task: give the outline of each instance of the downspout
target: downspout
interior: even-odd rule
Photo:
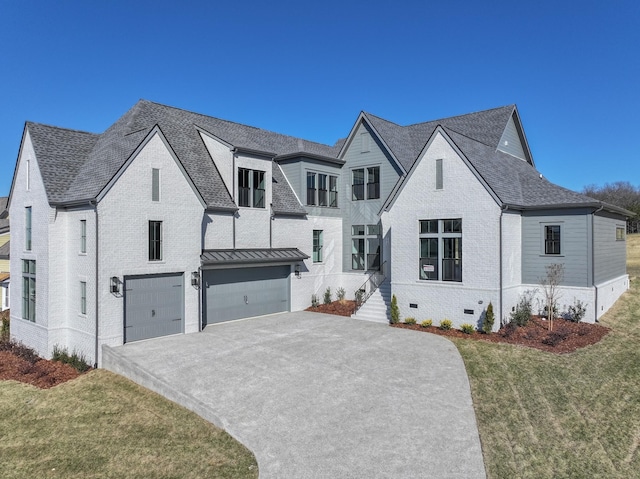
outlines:
[[[270,225],[269,232],[269,248],[272,249],[272,224],[274,220],[274,215],[272,205],[270,205],[270,210],[269,227]]]
[[[499,295],[499,300],[500,304],[499,309],[499,314],[500,324],[502,327],[503,315],[503,216],[504,212],[508,209],[508,205],[503,205],[500,212],[499,229]]]
[[[236,150],[235,148],[231,150],[232,156],[232,187],[233,191],[231,193],[233,202],[237,205],[237,201],[236,194],[237,187],[236,183],[237,181],[236,166]],[[233,212],[232,231],[232,248],[235,249],[236,247],[236,216],[237,212]]]
[[[99,249],[99,225],[97,201],[93,201],[90,203],[94,206],[95,218],[95,356],[94,369],[97,369],[98,365],[99,345],[99,293]]]
[[[591,236],[592,250],[591,254],[592,268],[592,281],[595,292],[594,311],[594,321],[598,322],[597,316],[598,314],[598,307],[597,309],[598,301],[598,290],[595,284],[595,227],[595,215],[604,209],[604,205],[601,205],[597,210],[592,213],[591,222]]]

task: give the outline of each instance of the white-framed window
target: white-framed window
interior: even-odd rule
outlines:
[[[80,253],[86,253],[87,251],[87,224],[86,220],[82,219],[84,220],[80,220]]]
[[[22,260],[22,318],[35,323],[36,317],[36,260]]]
[[[265,172],[260,170],[252,170],[244,168],[238,168],[238,205],[244,207],[265,208]]]
[[[80,281],[80,314],[82,315],[86,315],[87,313],[87,285],[86,281]]]
[[[625,241],[626,239],[626,226],[616,226],[616,241]]]
[[[561,225],[544,225],[544,255],[561,255]]]
[[[153,202],[160,202],[160,170],[156,168],[152,168],[152,192],[151,194]]]
[[[375,271],[380,269],[380,248],[381,244],[380,229],[379,225],[352,225],[352,270],[365,270]]]
[[[419,221],[419,279],[425,280],[462,282],[462,219],[429,219]]]
[[[149,221],[149,261],[162,261],[162,221]]]
[[[313,230],[313,263],[319,263],[323,261],[323,230]]]
[[[32,251],[32,207],[30,206],[25,208],[25,251]]]

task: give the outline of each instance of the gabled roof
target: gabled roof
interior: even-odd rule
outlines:
[[[2,213],[7,209],[8,205],[8,197],[0,197],[0,234],[3,234],[9,232],[10,226],[8,214],[4,219]]]
[[[209,208],[233,209],[235,206],[198,132],[201,129],[237,149],[268,153],[269,156],[300,154],[306,154],[335,159],[339,148],[300,139],[143,100],[141,100],[103,133],[99,135],[30,123],[26,125],[32,137],[50,203],[55,204],[73,203],[95,199],[116,175],[139,145],[156,126],[160,129],[187,174]],[[280,181],[275,189],[274,200],[280,212],[295,214],[300,212],[301,204],[294,205],[291,199],[294,195],[286,181]]]

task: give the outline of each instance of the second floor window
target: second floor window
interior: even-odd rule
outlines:
[[[86,253],[87,251],[87,237],[86,220],[80,220],[80,253]]]
[[[238,168],[238,205],[244,207],[265,208],[265,172],[260,170],[253,170],[242,168]]]
[[[25,251],[31,251],[32,247],[32,207],[26,207],[25,210]]]
[[[162,261],[162,221],[149,221],[149,261]]]
[[[330,175],[322,173],[311,172],[307,172],[307,187],[306,206],[317,206],[338,208],[338,180],[337,176]]]
[[[360,168],[352,170],[352,200],[379,199],[380,197],[380,169],[379,165],[374,167]]]

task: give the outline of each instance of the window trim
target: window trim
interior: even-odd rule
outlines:
[[[152,202],[160,202],[161,195],[160,184],[160,168],[152,168]]]
[[[371,166],[366,168],[366,199],[380,199],[380,166]],[[372,177],[374,181],[370,181]]]
[[[149,230],[148,233],[148,260],[151,262],[158,262],[163,260],[163,238],[162,240],[163,232],[163,221],[149,220],[148,225]],[[155,226],[158,227],[156,238],[156,231]]]
[[[237,172],[237,205],[241,207],[266,209],[266,203],[267,175],[265,170],[261,170],[248,168],[238,167]]]
[[[317,190],[316,185],[316,173],[307,171],[307,176],[306,174],[307,181],[306,185],[307,191],[307,197],[306,206],[316,206],[316,194]]]
[[[438,190],[442,190],[443,188],[443,159],[436,159],[435,162],[436,169],[435,178],[435,189]]]
[[[365,173],[366,169],[364,168],[356,168],[351,170],[351,183],[352,197],[352,201],[360,201],[365,200]],[[361,173],[361,182],[356,183],[356,173]]]
[[[418,249],[419,267],[418,280],[423,281],[454,282],[459,283],[463,283],[463,252],[462,241],[463,235],[462,218],[448,218],[444,219],[432,219],[418,220]],[[432,263],[435,259],[431,256],[422,256],[422,240],[433,240],[437,240],[436,247],[436,254],[435,263],[433,272],[426,272],[427,277],[423,277],[424,271],[423,259],[429,259]],[[455,252],[454,257],[449,258],[445,256],[448,242],[453,242],[452,252]],[[445,278],[445,275],[450,269],[454,275]],[[453,260],[453,269],[449,266],[445,266]],[[429,273],[435,273],[435,277],[430,277]],[[435,225],[435,231],[431,228]]]
[[[32,260],[22,259],[22,314],[21,312],[22,319],[36,323],[36,309],[37,305],[36,301],[37,295],[36,260]]]
[[[562,230],[562,225],[557,223],[543,223],[542,226],[542,250],[544,256],[551,256],[553,257],[562,256],[563,247],[562,244],[563,239]],[[557,234],[558,238],[556,239],[553,238],[553,232],[551,238],[548,237],[548,230],[552,228],[558,228]],[[552,248],[554,244],[557,244],[557,252],[554,252]]]
[[[616,241],[622,241],[622,242],[626,241],[626,226],[616,225]]]
[[[323,263],[323,230],[313,230],[312,259],[312,263]]]
[[[25,251],[32,251],[32,245],[33,247],[32,240],[32,207],[28,205],[25,209]]]
[[[81,219],[80,222],[80,254],[86,254],[87,252],[87,223],[86,219]]]
[[[85,281],[80,281],[80,313],[82,316],[86,316],[87,312],[87,282]]]
[[[363,224],[351,225],[351,271],[379,271],[381,266],[382,250],[382,237],[379,223],[374,225],[370,224]],[[377,250],[374,254],[370,252],[370,246],[373,240],[377,241]],[[363,267],[353,267],[360,264]],[[354,253],[354,245],[358,245],[355,249]]]

